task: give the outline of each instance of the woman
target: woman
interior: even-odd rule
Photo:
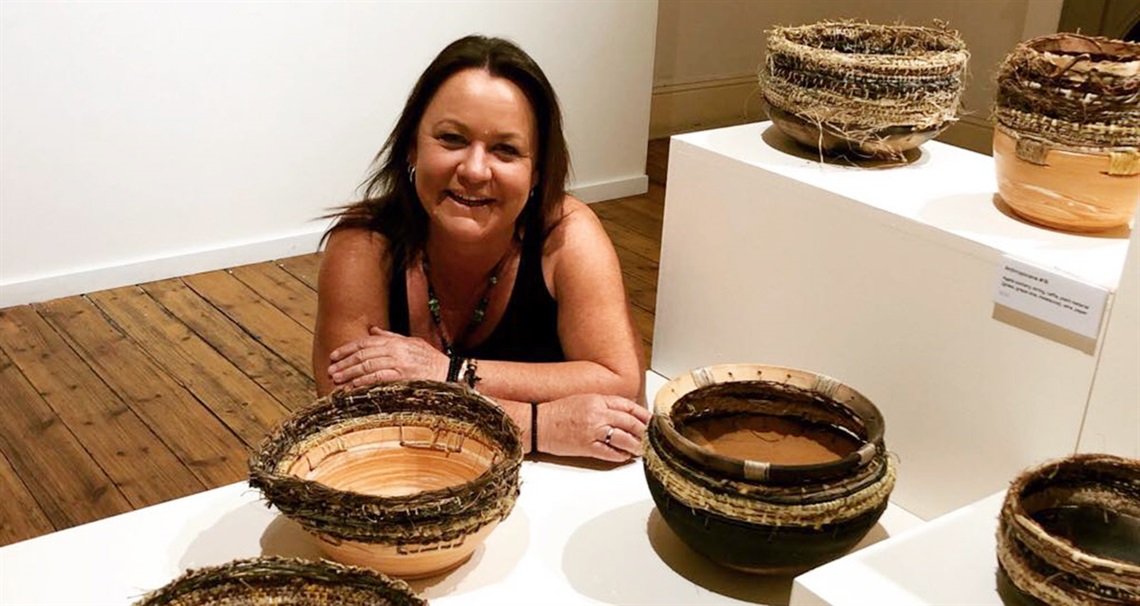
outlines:
[[[643,371],[639,343],[630,320],[617,257],[599,221],[586,205],[566,194],[568,157],[556,95],[537,64],[517,46],[500,39],[472,36],[455,41],[440,53],[417,82],[366,186],[365,199],[346,208],[328,235],[319,281],[319,303],[313,361],[320,393],[400,379],[462,380],[497,400],[522,430],[524,441],[540,452],[622,461],[638,454],[648,414],[642,405]]]

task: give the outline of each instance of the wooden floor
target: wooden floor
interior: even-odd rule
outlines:
[[[54,300],[45,303],[0,309],[0,479],[0,546],[246,479],[248,453],[283,416],[313,400],[314,388],[310,360],[319,254],[301,256]],[[592,205],[616,244],[635,321],[648,355],[653,329],[668,141],[660,139],[649,144],[649,193]]]

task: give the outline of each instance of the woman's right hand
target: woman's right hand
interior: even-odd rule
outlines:
[[[640,454],[642,438],[651,415],[647,409],[630,400],[617,396],[593,394],[579,394],[539,404],[538,412],[538,444],[540,452],[563,456],[582,456],[623,463]]]

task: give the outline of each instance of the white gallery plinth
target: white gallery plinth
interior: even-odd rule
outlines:
[[[1009,258],[1109,291],[1107,319],[1129,247],[1129,230],[1095,236],[1074,235],[1041,228],[1011,216],[996,197],[993,163],[990,157],[935,142],[926,143],[915,161],[893,168],[868,168],[826,163],[790,143],[767,122],[675,136],[671,143],[653,356],[654,370],[668,377],[711,364],[752,362],[800,368],[832,376],[867,395],[885,415],[887,447],[899,457],[899,481],[891,501],[928,520],[1002,489],[1020,470],[1047,459],[1070,454],[1077,448],[1107,323],[1082,348],[1062,331],[1006,313],[995,302],[995,284]],[[1111,389],[1125,398],[1101,398],[1111,410],[1095,418],[1140,419],[1135,372]],[[1140,426],[1132,438],[1124,427],[1111,446],[1119,452],[1140,443]],[[1140,343],[1140,333],[1112,336],[1121,343]],[[1118,366],[1135,362],[1130,345]],[[1123,322],[1126,331],[1137,332],[1136,322]]]
[[[999,492],[890,539],[803,574],[795,579],[790,601],[793,606],[821,605],[838,606],[906,606],[960,604],[976,606],[999,606],[1003,603],[997,590],[996,530],[1004,492]]]

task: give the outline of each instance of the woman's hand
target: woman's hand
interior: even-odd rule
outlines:
[[[329,375],[335,389],[353,388],[390,381],[416,379],[445,380],[449,364],[449,358],[423,339],[404,336],[372,326],[369,337],[350,342],[339,347],[330,354]]]
[[[538,445],[541,452],[564,456],[586,456],[614,462],[623,462],[641,454],[641,440],[650,417],[648,410],[630,400],[617,396],[590,394],[570,396],[540,404],[538,411]]]

